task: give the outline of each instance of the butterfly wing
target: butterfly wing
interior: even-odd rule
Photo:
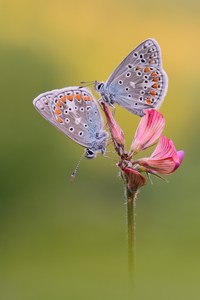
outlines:
[[[41,115],[70,138],[79,144],[83,146],[88,148],[92,147],[97,140],[99,135],[104,134],[103,127],[103,121],[96,101],[88,89],[85,89],[77,87],[69,87],[61,89],[52,91],[40,95],[33,101],[34,105]]]
[[[158,108],[161,104],[166,94],[168,83],[168,79],[166,74],[162,67],[162,61],[160,48],[157,42],[152,39],[148,39],[135,48],[122,62],[111,75],[105,84],[105,88],[114,102],[122,106],[128,110],[140,116],[144,115],[143,109],[154,108]]]

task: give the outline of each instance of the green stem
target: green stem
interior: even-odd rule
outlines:
[[[137,191],[135,192],[131,192],[126,186],[126,203],[127,211],[126,209],[127,225],[127,233],[128,253],[128,258],[129,278],[130,288],[132,291],[134,286],[135,264],[135,240],[136,220],[136,201]]]

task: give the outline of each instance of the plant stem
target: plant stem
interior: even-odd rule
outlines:
[[[127,233],[128,253],[128,259],[129,277],[130,289],[133,290],[134,285],[135,265],[135,240],[136,220],[136,202],[137,190],[136,192],[132,192],[126,186],[126,205],[127,229]]]

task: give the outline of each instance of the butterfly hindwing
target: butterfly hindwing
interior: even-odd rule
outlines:
[[[79,144],[87,148],[91,147],[96,143],[98,143],[98,136],[107,138],[106,134],[103,130],[103,121],[96,101],[88,89],[84,88],[74,87],[68,87],[58,90],[56,90],[39,95],[34,101],[34,104],[36,108],[44,118],[45,118],[52,124],[67,135],[70,138]]]
[[[167,76],[165,72],[157,67],[138,65],[139,66],[135,66],[127,71],[127,70],[112,81],[109,87],[109,93],[115,95],[115,103],[119,104],[128,110],[140,116],[144,115],[143,109],[154,108],[158,108],[161,104],[163,100],[167,90]]]

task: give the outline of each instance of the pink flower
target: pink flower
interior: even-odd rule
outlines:
[[[157,111],[152,109],[153,110],[145,110],[145,115],[141,119],[138,127],[136,131],[134,139],[131,146],[132,153],[136,153],[147,148],[153,144],[160,136],[163,130],[165,125],[165,121],[163,116],[162,115],[162,114]]]
[[[120,158],[118,166],[121,169],[122,175],[126,182],[127,187],[131,192],[135,192],[147,182],[141,174],[143,172],[149,173],[158,176],[161,174],[169,174],[175,171],[182,163],[184,155],[184,150],[177,151],[172,141],[164,136],[161,135],[165,125],[165,120],[161,113],[153,109],[145,111],[145,115],[141,119],[137,129],[129,152],[126,152],[124,148],[124,136],[122,131],[105,103],[101,103],[106,116],[107,121],[115,148]],[[140,151],[152,146],[158,139],[158,144],[150,157],[133,160],[133,157]]]
[[[173,172],[179,167],[183,160],[184,155],[184,151],[177,151],[172,141],[169,139],[163,136],[161,136],[158,144],[151,156],[149,158],[145,158],[139,159],[134,162],[134,164],[136,163],[146,168],[146,171],[150,173],[169,174]]]

